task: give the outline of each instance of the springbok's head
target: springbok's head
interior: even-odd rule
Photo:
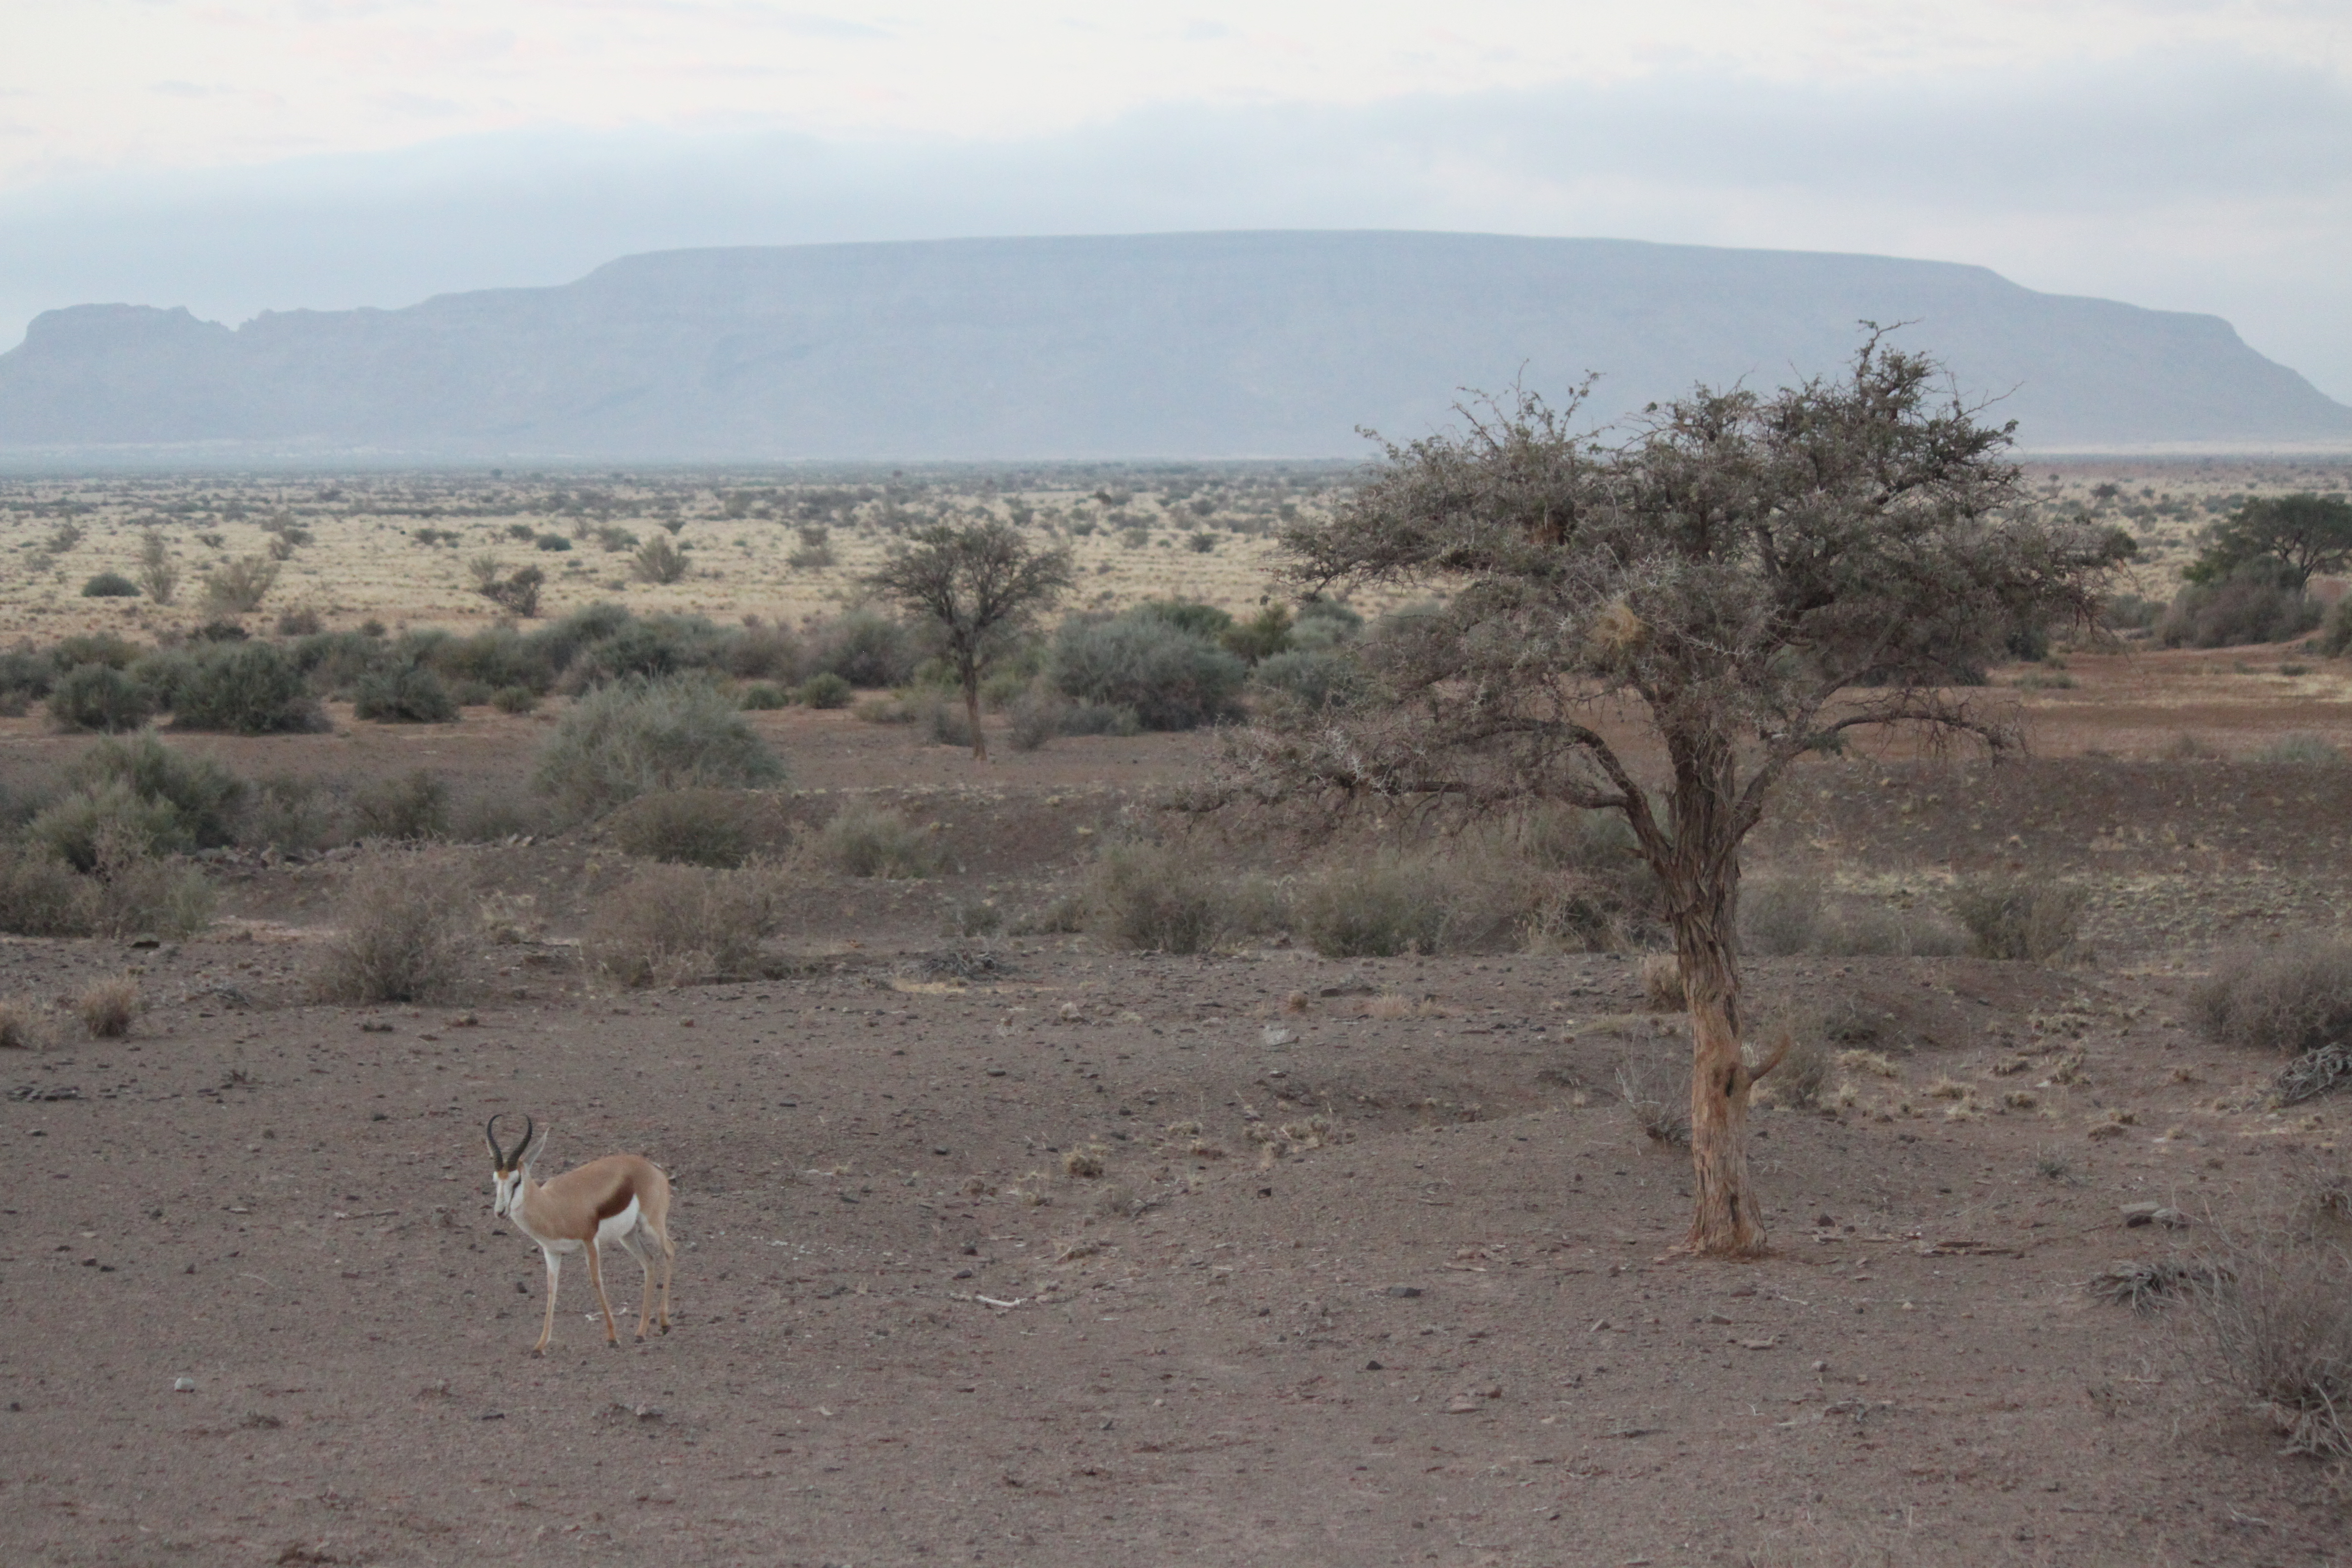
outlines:
[[[508,1216],[520,1201],[521,1185],[526,1173],[525,1162],[530,1157],[535,1124],[527,1115],[525,1134],[510,1150],[501,1149],[494,1131],[500,1116],[493,1115],[486,1128],[486,1136],[493,1159],[494,1176],[493,1212],[498,1216]]]

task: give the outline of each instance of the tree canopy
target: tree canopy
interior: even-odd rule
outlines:
[[[964,696],[976,760],[986,761],[986,745],[980,721],[979,688],[982,677],[1009,635],[1024,626],[1068,588],[1073,579],[1070,556],[1066,549],[1036,550],[1017,527],[991,516],[962,522],[941,522],[915,531],[866,580],[877,592],[935,621],[941,629]]]
[[[1622,814],[1664,891],[1693,1021],[1694,1248],[1744,1253],[1763,1241],[1744,1163],[1748,1087],[1770,1066],[1742,1056],[1735,926],[1740,846],[1790,763],[1859,727],[1906,724],[2007,745],[2015,738],[2002,714],[1938,683],[1955,664],[1989,655],[2017,624],[2088,619],[2107,570],[2130,549],[2126,536],[2022,507],[2008,426],[1991,427],[1939,386],[1934,361],[1892,349],[1874,331],[1845,373],[1764,395],[1700,387],[1611,438],[1531,395],[1463,411],[1463,428],[1396,446],[1336,515],[1285,535],[1301,584],[1402,586],[1437,596],[1436,605],[1362,643],[1365,680],[1319,707],[1294,706],[1244,737],[1234,755],[1242,786],[1288,799],[1438,798],[1485,805],[1537,797]]]
[[[2183,573],[2189,582],[2200,584],[2222,581],[2248,566],[2268,567],[2284,586],[2301,590],[2313,575],[2342,573],[2352,561],[2352,500],[2305,492],[2250,500],[2208,533],[2202,552]]]

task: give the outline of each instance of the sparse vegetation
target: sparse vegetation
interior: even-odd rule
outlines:
[[[2223,956],[2190,996],[2191,1014],[2209,1037],[2230,1047],[2294,1057],[2352,1039],[2352,946],[2337,942],[2288,943],[2273,949],[2243,951]]]
[[[775,795],[759,792],[709,788],[690,788],[646,794],[615,810],[607,820],[615,843],[633,857],[721,868],[740,868],[755,849],[779,846],[785,834]]]
[[[260,556],[247,556],[222,563],[204,574],[203,585],[207,607],[215,615],[230,617],[245,616],[257,610],[278,579],[280,569],[278,562]]]
[[[386,851],[358,864],[337,904],[338,928],[323,944],[313,984],[321,1001],[349,1005],[426,1002],[445,999],[459,991],[467,977],[466,942],[474,914],[460,875],[443,856]]]
[[[87,1032],[95,1038],[120,1038],[129,1034],[142,1005],[140,989],[134,978],[126,975],[93,982],[76,997],[75,1011]]]
[[[541,754],[533,783],[575,816],[594,816],[647,792],[696,786],[753,787],[781,784],[783,765],[721,690],[707,681],[692,677],[623,679],[585,693],[565,714]]]
[[[2209,1270],[2193,1292],[2195,1327],[2211,1373],[2237,1397],[2252,1401],[2280,1434],[2286,1453],[2334,1459],[2352,1458],[2352,1255],[2343,1226],[2324,1210],[2288,1203],[2275,1215],[2221,1235]]]
[[[940,852],[935,836],[908,823],[901,814],[888,808],[852,803],[839,809],[814,836],[814,849],[822,864],[837,874],[860,879],[910,879],[931,876],[940,868]]]
[[[1974,955],[1990,959],[2045,963],[2066,952],[2074,943],[2088,897],[2082,888],[2039,879],[1990,878],[1962,882],[1951,891],[1950,912],[1968,931]]]
[[[712,870],[686,866],[658,865],[642,868],[614,896],[600,902],[593,915],[583,951],[593,970],[612,984],[625,987],[675,986],[751,974],[757,968],[759,942],[777,925],[779,888],[772,872]]]
[[[685,577],[689,568],[688,558],[684,549],[667,536],[656,535],[637,548],[633,556],[633,571],[641,581],[654,584],[675,584]]]

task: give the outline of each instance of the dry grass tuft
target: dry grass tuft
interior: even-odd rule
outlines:
[[[457,867],[447,857],[385,851],[359,865],[340,900],[341,930],[325,944],[313,985],[320,1000],[349,1005],[438,1000],[456,992],[463,983],[467,966],[465,939],[472,914]]]
[[[1651,1142],[1666,1148],[1686,1146],[1690,1136],[1688,1085],[1685,1073],[1678,1086],[1675,1074],[1636,1059],[1620,1067],[1616,1075],[1620,1096],[1633,1124]]]
[[[1787,1045],[1777,1066],[1756,1086],[1758,1102],[1799,1110],[1813,1109],[1821,1104],[1830,1077],[1832,1059],[1811,1020],[1802,1020],[1778,1032]]]
[[[46,1042],[47,1031],[42,1016],[30,1005],[15,1000],[0,1001],[0,1049],[40,1049]]]
[[[2073,948],[2087,900],[2084,889],[2044,879],[1992,878],[1966,881],[1954,888],[1950,899],[1951,913],[1968,931],[1974,954],[1986,959],[2045,963]]]
[[[75,1003],[76,1012],[88,1033],[95,1037],[118,1038],[128,1035],[143,1005],[137,982],[129,974],[94,983],[80,993]]]
[[[1929,1086],[1925,1092],[1928,1098],[1937,1100],[1958,1100],[1967,1098],[1971,1092],[1969,1085],[1949,1078],[1941,1078]]]
[[[1108,1148],[1097,1142],[1071,1148],[1063,1153],[1061,1162],[1064,1173],[1073,1178],[1090,1179],[1101,1177],[1107,1167]]]
[[[2210,1266],[2212,1276],[2193,1294],[2200,1340],[2224,1385],[2254,1404],[2285,1440],[2284,1452],[2326,1458],[2352,1458],[2352,1256],[2335,1224],[2313,1222],[2307,1194],[2292,1194],[2282,1216],[2244,1233],[2224,1234]]]
[[[1643,957],[1639,967],[1639,979],[1646,1003],[1654,1012],[1674,1013],[1685,1011],[1687,1005],[1679,960],[1674,954],[1654,954]]]
[[[2191,1011],[2201,1029],[2217,1043],[2294,1056],[2342,1042],[2352,1030],[2352,944],[2323,943],[2243,952],[2224,957],[2191,995]]]
[[[1848,1049],[1838,1053],[1834,1061],[1839,1068],[1851,1072],[1857,1072],[1889,1079],[1900,1079],[1903,1070],[1883,1053],[1860,1049]]]
[[[599,904],[586,936],[583,953],[592,969],[609,982],[625,987],[675,986],[756,973],[760,942],[776,928],[782,887],[776,874],[766,868],[729,871],[663,864],[643,868],[625,889]]]

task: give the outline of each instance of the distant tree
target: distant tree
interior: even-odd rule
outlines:
[[[1762,395],[1705,389],[1652,411],[1622,445],[1605,445],[1534,396],[1464,412],[1468,428],[1400,447],[1328,520],[1301,519],[1284,536],[1304,585],[1378,584],[1444,595],[1398,633],[1358,640],[1364,679],[1315,709],[1287,703],[1236,746],[1237,787],[1265,798],[1313,801],[1334,809],[1365,798],[1496,806],[1533,798],[1620,814],[1662,889],[1692,1023],[1693,1251],[1746,1255],[1765,1239],[1746,1158],[1749,1087],[1779,1062],[1744,1054],[1737,920],[1741,847],[1790,765],[1859,727],[1907,725],[2004,746],[2012,738],[2001,717],[1935,683],[1937,666],[2022,622],[2089,618],[2122,536],[2077,520],[2046,521],[2020,505],[2017,470],[2002,458],[2011,436],[1930,392],[1941,374],[1932,361],[1890,350],[1874,331],[1845,374]],[[1664,763],[1662,795],[1617,724],[1636,719]]]
[[[2220,583],[2249,566],[2268,567],[2282,586],[2301,592],[2313,575],[2342,573],[2352,561],[2352,500],[2307,493],[2249,500],[2231,516],[2208,531],[2203,551],[2182,574],[2190,584]]]
[[[161,535],[150,528],[142,537],[137,577],[141,585],[154,604],[169,605],[175,596],[181,575],[178,566],[172,561],[167,545]]]
[[[987,518],[962,523],[942,522],[913,531],[866,580],[876,592],[939,623],[963,692],[977,762],[988,759],[980,718],[980,684],[987,668],[1009,638],[1071,586],[1074,570],[1066,549],[1035,550],[1019,529],[1001,520]]]

